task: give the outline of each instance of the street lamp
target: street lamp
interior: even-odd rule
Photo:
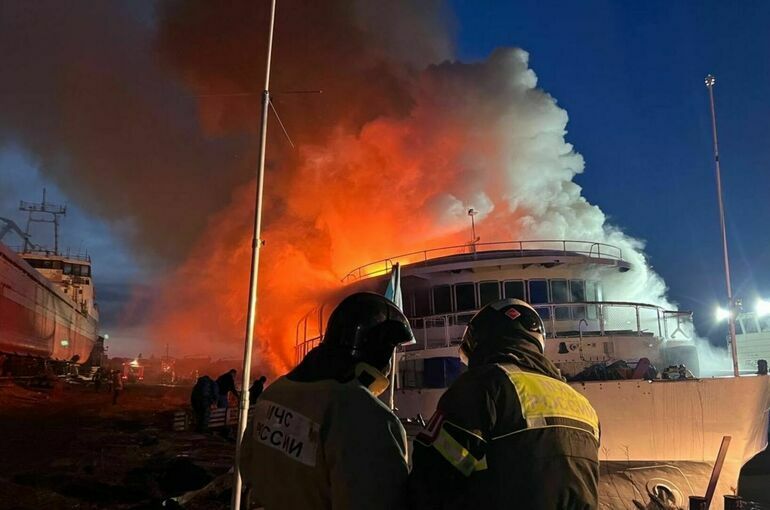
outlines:
[[[739,373],[736,340],[735,311],[736,305],[732,292],[728,251],[721,177],[715,109],[713,88],[715,84],[715,77],[710,74],[705,79],[705,84],[709,92],[710,106],[712,126],[714,157],[721,232],[724,264],[725,277],[728,303],[728,316],[727,314],[729,336],[731,347],[734,375],[738,377]]]

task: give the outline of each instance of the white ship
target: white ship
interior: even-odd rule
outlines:
[[[770,361],[770,305],[761,301],[756,312],[743,312],[736,315],[736,336],[738,367],[741,372],[752,373],[757,371],[759,360]]]
[[[684,378],[680,380],[643,379],[649,363],[660,371],[671,365],[684,365],[697,376],[700,372],[690,312],[664,309],[654,304],[604,300],[604,283],[632,269],[619,248],[596,242],[570,241],[518,241],[464,245],[414,253],[378,261],[355,269],[343,279],[348,291],[363,290],[384,291],[393,264],[400,264],[404,309],[412,324],[417,343],[398,352],[394,400],[398,415],[405,420],[431,416],[442,393],[464,369],[459,360],[458,346],[467,322],[482,305],[503,298],[520,298],[532,303],[543,317],[547,331],[546,354],[569,379],[602,377],[604,368],[616,363],[610,377],[627,377],[619,380],[583,380],[570,383],[596,407],[602,423],[600,500],[603,508],[654,508],[656,498],[686,509],[690,495],[704,495],[723,436],[732,437],[712,508],[722,508],[721,494],[730,494],[737,486],[741,466],[767,446],[770,387],[767,377]],[[297,324],[296,360],[300,359],[321,340],[326,307],[319,307]]]

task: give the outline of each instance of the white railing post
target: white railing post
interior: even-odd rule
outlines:
[[[597,306],[598,315],[600,331],[600,336],[604,336],[605,334],[605,324],[604,309],[603,304],[599,303]]]
[[[639,306],[635,304],[634,309],[635,307],[636,321],[637,331],[637,335],[641,335],[640,314]]]

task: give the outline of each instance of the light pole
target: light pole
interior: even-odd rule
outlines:
[[[472,228],[472,237],[470,245],[471,247],[472,253],[476,253],[476,244],[479,239],[476,235],[475,226],[475,221],[474,217],[478,214],[478,211],[473,208],[469,208],[467,212],[468,216],[470,216],[471,220]]]
[[[739,376],[736,339],[736,329],[735,325],[736,313],[735,301],[733,296],[731,282],[727,240],[721,176],[715,108],[713,88],[715,84],[715,77],[709,74],[705,79],[705,84],[709,92],[713,139],[715,168],[721,231],[724,265],[726,286],[728,302],[728,323],[729,337],[731,346],[734,376]]]
[[[272,0],[270,9],[265,78],[262,100],[259,154],[255,203],[255,217],[254,217],[247,321],[244,350],[244,358],[242,370],[242,388],[240,394],[239,419],[237,429],[235,458],[231,504],[231,510],[240,510],[242,481],[239,470],[243,438],[248,419],[249,393],[254,335],[257,313],[257,297],[260,250],[262,245],[261,232],[265,163],[267,125],[270,102],[269,89],[276,0]]]

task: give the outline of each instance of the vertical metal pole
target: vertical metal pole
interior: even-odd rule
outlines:
[[[728,321],[729,337],[731,346],[734,376],[739,377],[736,338],[736,329],[735,325],[736,313],[735,301],[732,292],[729,261],[724,208],[719,155],[713,88],[715,81],[714,75],[708,75],[705,80],[709,93],[712,127],[716,178],[721,231],[723,252],[726,286],[728,301]]]
[[[261,245],[261,231],[265,162],[267,125],[270,98],[269,87],[273,39],[276,4],[276,0],[272,0],[269,19],[268,42],[266,61],[265,81],[262,99],[259,156],[252,245],[252,257],[250,271],[250,282],[248,304],[248,311],[242,375],[242,390],[240,394],[240,408],[237,431],[234,472],[231,506],[231,510],[240,510],[242,481],[240,475],[239,468],[243,438],[248,419],[249,391],[251,376],[252,353],[254,340],[254,331],[257,315],[257,300],[259,260]]]

